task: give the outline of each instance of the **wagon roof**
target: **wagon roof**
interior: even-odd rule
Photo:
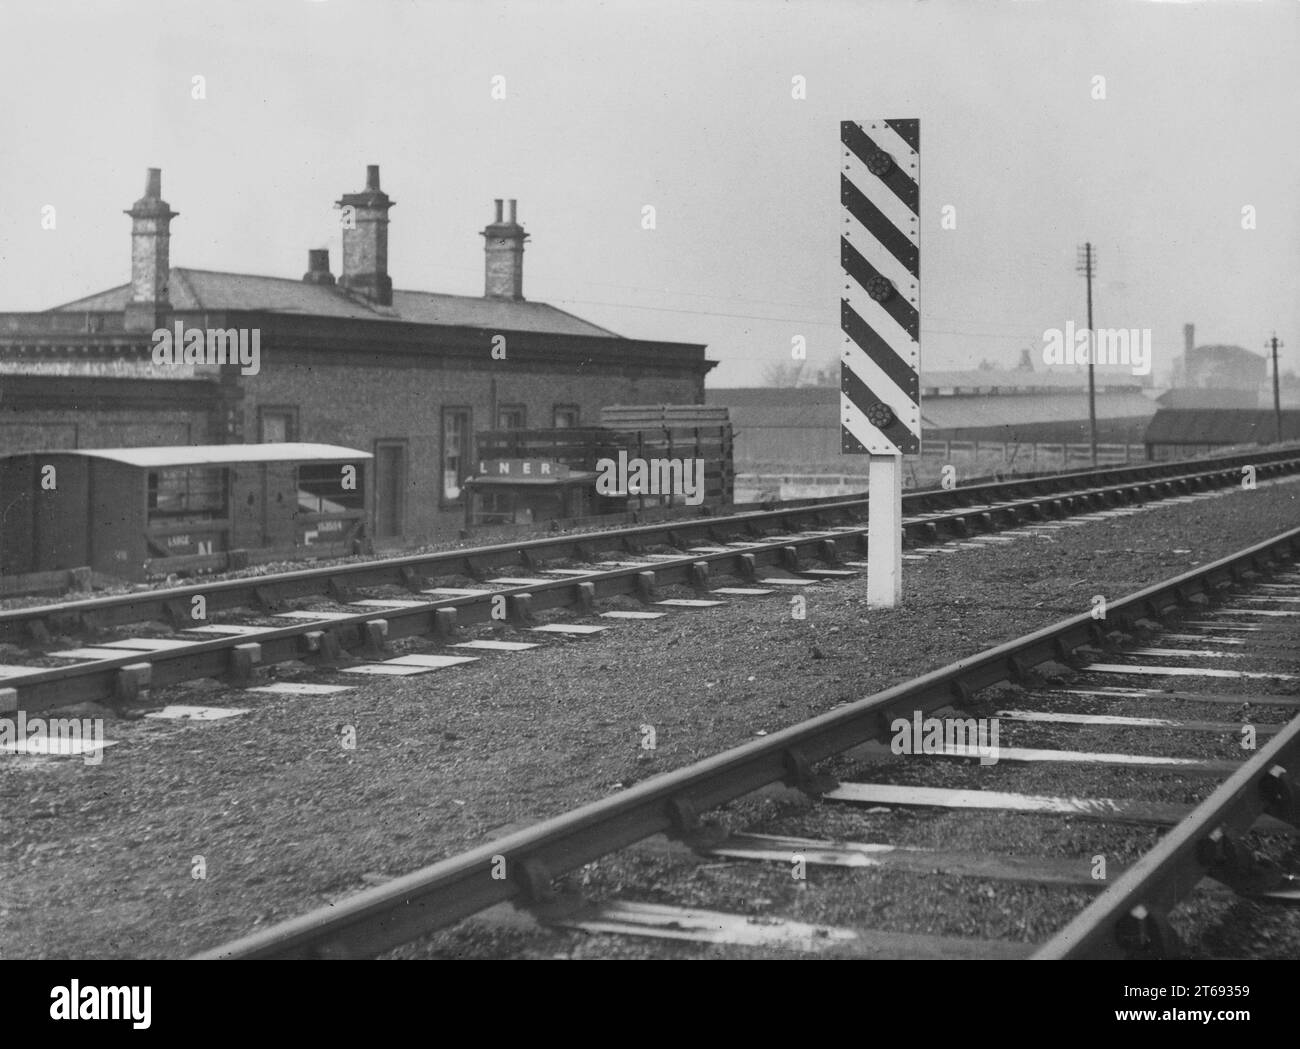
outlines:
[[[472,475],[464,480],[465,485],[496,487],[537,486],[560,486],[574,484],[588,484],[599,476],[596,472],[579,471],[575,470],[562,477],[479,475]]]
[[[157,447],[58,449],[45,452],[30,452],[23,455],[68,455],[107,459],[139,467],[159,467],[197,465],[221,465],[253,462],[316,461],[349,461],[374,458],[370,453],[336,445],[296,442],[264,444],[236,444]]]

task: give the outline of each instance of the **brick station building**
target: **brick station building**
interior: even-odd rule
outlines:
[[[171,267],[170,224],[177,215],[161,197],[161,171],[150,169],[144,195],[132,208],[131,282],[42,312],[0,314],[0,454],[61,448],[301,441],[343,445],[374,453],[366,480],[371,535],[381,542],[413,542],[452,532],[464,523],[461,483],[472,468],[473,433],[486,429],[594,425],[607,404],[703,404],[705,375],[713,366],[702,345],[627,339],[523,294],[523,252],[527,236],[511,200],[481,232],[485,240],[485,295],[478,297],[395,290],[387,268],[389,211],[396,204],[381,188],[378,166],[369,166],[364,191],[343,195],[343,272],[333,275],[327,250],[309,250],[307,273],[299,280]],[[153,331],[183,327],[260,332],[259,367],[254,375],[237,363],[155,363]]]

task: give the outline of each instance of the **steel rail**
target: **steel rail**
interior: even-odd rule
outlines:
[[[576,533],[502,544],[333,565],[13,609],[0,610],[0,639],[19,640],[34,635],[41,641],[52,630],[93,630],[152,620],[187,623],[192,598],[202,596],[210,612],[340,592],[348,588],[389,585],[418,589],[425,574],[480,576],[489,571],[548,558],[589,557],[594,550],[706,539],[726,531],[866,517],[867,498],[858,497],[717,517],[700,516],[595,532]],[[1300,469],[1300,451],[1290,448],[1245,455],[1119,467],[908,493],[903,496],[904,512],[913,514],[968,507],[978,503],[1027,498],[1064,498],[1077,491],[1100,486],[1133,487],[1216,479],[1223,485],[1239,478],[1241,466],[1252,465],[1265,477]]]
[[[818,797],[834,785],[813,771],[814,764],[866,741],[888,737],[895,717],[966,704],[976,691],[995,683],[1022,678],[1031,667],[1048,660],[1069,660],[1076,649],[1103,643],[1103,625],[1086,612],[959,661],[841,708],[727,751],[440,862],[345,900],[196,955],[202,959],[267,958],[343,958],[376,955],[508,900],[530,907],[551,903],[551,881],[559,875],[657,833],[668,833],[688,839],[704,831],[701,814],[778,781]],[[1300,552],[1300,527],[1112,602],[1106,625],[1160,617],[1204,602],[1211,595],[1279,562],[1292,562]],[[1295,780],[1283,777],[1289,790],[1296,790]]]
[[[1036,960],[1050,960],[1144,956],[1166,958],[1183,954],[1182,944],[1169,923],[1168,914],[1206,875],[1247,891],[1268,869],[1257,866],[1240,838],[1264,813],[1300,827],[1300,718],[1296,718],[1253,757],[1243,765],[1086,908],[1031,956]]]
[[[773,565],[798,572],[800,551],[812,547],[821,559],[834,563],[843,543],[855,542],[861,554],[866,552],[867,528],[864,524],[839,533],[780,536],[752,547],[709,554],[689,554],[649,567],[619,568],[574,579],[567,578],[485,592],[480,595],[429,600],[413,606],[366,611],[341,619],[268,628],[255,636],[226,636],[156,653],[126,652],[119,658],[98,660],[0,679],[0,712],[22,709],[32,712],[84,702],[122,704],[136,701],[144,690],[206,677],[222,678],[234,684],[248,684],[257,666],[296,660],[332,665],[354,652],[380,659],[391,640],[416,636],[451,637],[458,627],[491,621],[498,601],[504,601],[507,618],[518,626],[532,621],[535,612],[564,607],[590,611],[596,600],[636,593],[649,601],[660,586],[685,585],[704,590],[712,568],[751,581],[760,566]],[[979,506],[905,522],[909,534],[933,537],[944,524],[963,536],[970,534],[967,519],[974,516],[992,531],[994,514],[1018,521],[1021,515],[1045,516],[1044,503],[1078,504],[1091,508],[1135,493],[1131,483],[1052,496],[1035,496],[1018,502]],[[1163,487],[1177,489],[1224,480],[1225,472],[1219,469],[1210,474],[1195,474],[1139,483],[1136,488]],[[1236,478],[1229,469],[1226,484]]]

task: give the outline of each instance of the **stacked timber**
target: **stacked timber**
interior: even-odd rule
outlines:
[[[543,460],[565,465],[576,471],[600,471],[600,461],[641,460],[702,460],[704,476],[704,505],[725,506],[733,502],[734,478],[732,430],[725,407],[694,405],[659,405],[655,406],[618,406],[602,409],[601,426],[547,429],[514,429],[482,431],[476,434],[476,458],[481,462],[505,460]],[[682,499],[639,493],[628,498],[628,509],[680,504]]]

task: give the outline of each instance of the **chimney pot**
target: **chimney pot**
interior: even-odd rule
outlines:
[[[395,203],[379,187],[379,165],[368,165],[366,189],[359,193],[345,194],[335,205],[352,209],[353,223],[344,226],[342,234],[342,272],[337,284],[379,305],[388,306],[392,305],[392,282],[387,270],[388,250],[388,212]]]
[[[132,219],[132,266],[131,295],[125,309],[125,322],[129,330],[156,328],[162,315],[169,310],[169,255],[170,221],[178,215],[161,197],[161,169],[147,168],[145,195],[127,213]]]
[[[503,223],[501,199],[495,199],[495,222],[482,231],[485,241],[485,297],[523,302],[522,283],[522,258],[527,234],[516,222],[516,200],[508,200],[508,216]]]
[[[326,285],[335,285],[335,279],[330,270],[328,249],[308,249],[308,270],[302,280],[307,283]]]

